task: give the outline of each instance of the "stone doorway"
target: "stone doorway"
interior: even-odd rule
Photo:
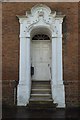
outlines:
[[[49,59],[46,65],[45,66],[47,66],[47,64],[50,64],[52,69],[51,84],[52,99],[54,100],[54,103],[58,103],[58,107],[65,107],[65,91],[63,81],[63,74],[62,57],[62,24],[64,16],[65,15],[58,15],[57,16],[56,11],[51,12],[51,10],[48,6],[41,4],[35,6],[31,9],[31,13],[26,12],[26,15],[24,16],[18,16],[20,24],[20,65],[19,78],[19,82],[17,90],[17,105],[20,106],[25,106],[29,103],[31,88],[31,41],[33,37],[37,34],[43,34],[47,35],[50,39],[51,41],[51,56],[49,56],[50,54],[48,54],[48,58],[51,57],[51,62],[49,62]],[[49,50],[44,50],[44,55],[43,56],[46,56],[46,53]],[[43,46],[48,45],[46,44],[42,44],[42,41],[41,43],[42,45],[39,46]],[[38,63],[36,65],[39,69]],[[36,76],[38,75],[34,76],[40,78],[40,76]],[[34,54],[39,54],[39,51],[38,53],[34,52],[36,53]],[[45,47],[42,47],[40,50],[44,48]],[[41,58],[41,59],[44,58],[44,57]],[[45,76],[45,75],[46,74],[42,75]],[[37,59],[39,58],[38,56]],[[50,78],[45,78],[48,79]],[[48,49],[48,47],[46,48]],[[40,62],[40,58],[39,61]],[[45,68],[47,67],[43,67]],[[37,50],[38,52],[38,49]],[[48,72],[48,69],[47,70]]]

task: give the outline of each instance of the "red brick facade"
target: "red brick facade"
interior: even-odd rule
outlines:
[[[78,6],[78,26],[79,24],[78,29],[79,27],[78,31],[79,29],[78,34],[79,32],[78,37],[78,71],[79,69],[78,74],[79,72],[78,77],[78,81],[79,79],[78,84],[79,82],[78,88],[80,94],[80,1],[79,3]],[[79,93],[79,106],[80,104],[80,95]]]
[[[77,106],[79,105],[79,101],[78,76],[78,8],[80,5],[80,3],[78,7],[78,3],[67,3],[63,2],[65,3],[42,3],[45,4],[51,8],[51,10],[59,11],[66,15],[63,25],[63,77],[65,86],[66,96],[66,105],[70,107],[71,106]],[[2,44],[3,45],[2,48],[2,76],[3,82],[5,79],[7,83],[7,80],[17,80],[18,82],[19,76],[19,31],[20,29],[18,19],[16,16],[17,15],[25,15],[25,12],[30,10],[33,6],[37,4],[37,3],[20,3],[15,2],[17,3],[3,3],[2,6]],[[7,97],[8,93],[7,94],[6,91],[7,87],[3,85],[3,100],[5,97],[4,98],[5,94]],[[79,77],[80,79],[80,76]]]

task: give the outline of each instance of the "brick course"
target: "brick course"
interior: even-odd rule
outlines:
[[[59,3],[58,2],[52,3],[47,2],[45,3],[42,2],[42,4],[45,4],[51,8],[51,10],[56,10],[58,13],[59,11],[66,15],[63,25],[63,73],[65,86],[66,96],[66,105],[69,106],[76,106],[79,104],[78,99],[78,3],[67,3],[63,2]],[[37,4],[36,2],[27,3],[21,2],[23,3],[17,2],[9,3],[11,2],[5,3],[7,2],[3,3],[2,4],[2,42],[2,62],[2,79],[5,80],[18,80],[19,78],[19,28],[20,30],[19,26],[18,17],[17,19],[16,15],[25,15],[25,12],[30,10],[33,6]],[[76,85],[75,83],[76,81]],[[71,94],[68,94],[69,93]]]

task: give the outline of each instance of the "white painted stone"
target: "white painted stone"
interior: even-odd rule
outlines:
[[[17,105],[20,106],[26,106],[29,102],[29,88],[27,84],[19,84],[17,90]]]
[[[55,10],[52,14],[50,8],[48,6],[41,4],[35,6],[31,9],[31,13],[26,12],[26,15],[22,16],[18,16],[20,24],[20,67],[19,78],[19,82],[17,94],[17,105],[20,106],[24,106],[28,104],[30,95],[31,85],[31,81],[30,68],[31,64],[30,57],[30,42],[33,36],[36,34],[41,33],[39,34],[43,33],[49,36],[52,42],[52,77],[51,81],[52,97],[55,103],[58,103],[58,107],[65,107],[65,93],[63,81],[63,76],[62,59],[62,24],[64,16],[65,15],[57,15]]]
[[[30,68],[31,68],[30,55],[30,38],[22,38],[21,36],[20,41],[20,69],[19,78],[19,82],[17,94],[17,103],[20,107],[21,105],[25,106],[25,103],[27,105],[29,101],[30,95],[31,81]]]
[[[58,106],[56,107],[60,108],[64,108],[65,106],[65,97],[64,90],[65,92],[64,87],[64,85],[62,84],[56,84],[58,85],[53,85],[53,91],[54,103],[58,103]]]

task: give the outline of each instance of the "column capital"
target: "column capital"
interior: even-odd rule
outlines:
[[[30,39],[30,36],[26,36],[26,38]]]
[[[58,35],[56,36],[52,36],[52,39],[58,38],[62,38],[64,36],[62,35]]]
[[[19,34],[19,38],[26,38],[26,36],[20,35]]]
[[[53,36],[52,39],[57,38],[59,37]]]
[[[19,38],[30,38],[30,36],[19,35]]]

